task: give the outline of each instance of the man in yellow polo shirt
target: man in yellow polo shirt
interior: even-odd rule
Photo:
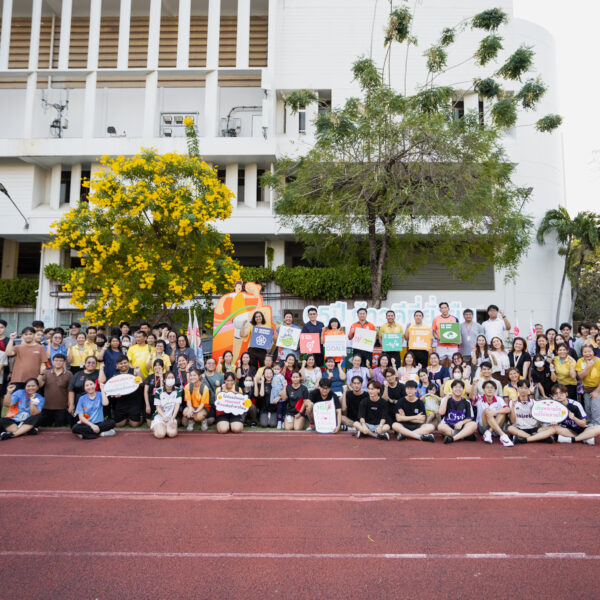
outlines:
[[[135,370],[136,366],[140,369],[142,377],[145,378],[149,375],[149,371],[147,365],[149,359],[152,353],[152,348],[146,343],[147,335],[143,330],[137,330],[134,335],[135,344],[130,346],[127,352],[127,357],[131,365]]]
[[[395,312],[389,309],[386,313],[386,322],[378,328],[378,337],[379,343],[383,348],[383,333],[394,333],[403,334],[403,327],[395,321]],[[395,369],[399,368],[401,363],[400,355],[400,351],[383,351],[390,358],[390,364],[392,364],[392,358],[395,362]]]

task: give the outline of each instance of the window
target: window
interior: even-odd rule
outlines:
[[[234,258],[243,266],[251,266],[253,267],[264,266],[265,260],[265,244],[262,240],[258,242],[234,242]]]
[[[32,276],[39,276],[41,260],[41,242],[21,242],[19,245],[17,272],[17,276],[31,277]]]
[[[453,120],[457,120],[463,117],[464,115],[464,101],[460,100],[453,103]]]
[[[261,183],[261,179],[265,172],[265,170],[263,169],[258,169],[257,172],[257,193],[256,191],[257,202],[260,202],[265,200],[265,191]]]
[[[218,169],[217,174],[217,179],[223,184],[227,183],[226,182],[226,170],[224,169]]]
[[[70,202],[71,173],[70,169],[61,171],[60,194],[60,205],[65,204]]]
[[[298,115],[299,133],[301,134],[305,134],[306,132],[306,107],[303,105],[299,106]]]
[[[245,170],[245,168],[238,169],[238,189],[237,198],[238,204],[244,202],[245,194],[244,192],[245,188]]]
[[[479,120],[479,121],[482,126],[484,123],[484,103],[483,98],[479,98],[478,104]]]

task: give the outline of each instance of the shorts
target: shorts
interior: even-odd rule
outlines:
[[[245,418],[245,414],[241,415],[236,415],[228,413],[224,413],[216,416],[216,423],[222,422],[235,423],[244,423]]]
[[[441,363],[446,357],[451,361],[454,354],[458,352],[458,347],[455,346],[451,347],[439,346],[438,344],[436,351],[439,356]]]
[[[492,435],[498,437],[498,434],[494,431],[490,429],[492,428],[485,427],[481,424],[478,424],[478,430],[481,435],[482,435],[486,432],[485,431],[489,429],[491,431]]]
[[[0,419],[0,430],[3,431],[12,425],[16,425],[18,426],[21,424],[30,425],[34,427],[38,427],[41,420],[41,414],[36,415],[32,415],[23,421],[20,422],[13,419],[7,417]]]
[[[139,400],[137,399],[125,400],[116,399],[114,406],[114,420],[118,423],[127,420],[135,422],[142,422],[142,412]]]
[[[535,435],[538,431],[538,429],[536,428],[522,428],[524,429],[519,428],[521,432],[522,431],[530,435]]]
[[[420,428],[423,424],[419,423],[409,422],[401,422],[403,423],[398,423],[410,431],[414,431]]]
[[[370,432],[375,433],[376,430],[379,426],[379,424],[375,424],[365,423],[365,425],[368,429]]]

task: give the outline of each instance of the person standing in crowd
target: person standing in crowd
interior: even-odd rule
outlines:
[[[507,371],[510,366],[510,362],[508,354],[505,349],[503,341],[500,337],[494,336],[491,341],[491,345],[490,356],[492,360],[492,376],[499,381],[504,387],[508,382]]]
[[[386,322],[378,328],[378,335],[379,345],[383,346],[383,334],[388,334],[393,333],[403,335],[403,327],[395,321],[396,317],[394,310],[388,310],[386,313]],[[385,356],[386,354],[390,361],[394,360],[396,365],[400,365],[401,359],[401,353],[398,351],[385,351]]]
[[[471,364],[471,354],[475,347],[478,336],[483,335],[484,331],[482,325],[473,320],[474,314],[472,309],[467,308],[463,312],[464,322],[462,322],[460,326],[461,340],[459,350],[464,358],[466,363]]]
[[[485,335],[478,335],[475,345],[471,354],[471,362],[474,373],[474,377],[478,376],[480,367],[483,362],[491,362],[490,350]]]
[[[361,366],[362,359],[360,355],[354,355],[352,358],[352,368],[346,371],[346,384],[349,385],[354,377],[358,376],[361,377],[363,391],[367,391],[368,384],[370,376],[370,371],[367,367]]]
[[[373,437],[377,439],[386,440],[390,439],[389,435],[390,427],[387,422],[388,418],[388,403],[380,397],[382,387],[380,383],[376,381],[370,381],[368,385],[368,398],[360,402],[358,413],[358,420],[354,423],[354,427],[357,431],[356,438],[367,437]]]
[[[559,329],[565,341],[570,349],[574,349],[575,338],[572,337],[572,327],[568,322],[564,322],[560,325]]]
[[[74,373],[69,383],[68,404],[68,412],[73,415],[75,414],[75,410],[79,397],[85,393],[85,381],[90,379],[97,384],[99,377],[99,371],[97,368],[97,362],[95,356],[91,356],[86,359],[83,368]]]
[[[86,344],[92,347],[95,354],[98,349],[96,344],[97,332],[97,328],[94,326],[90,326],[86,328]]]
[[[114,408],[114,418],[117,427],[123,427],[127,425],[131,427],[138,427],[143,424],[142,409],[144,405],[143,394],[143,389],[140,382],[136,389],[128,394],[111,396],[107,394],[110,403]],[[117,361],[117,374],[122,375],[128,374],[132,375],[136,374],[134,370],[131,366],[128,357],[123,355]],[[105,374],[101,371],[99,381],[101,389],[103,389],[106,382]]]
[[[108,380],[115,375],[117,371],[116,366],[116,361],[123,353],[120,346],[121,342],[119,336],[113,335],[110,339],[98,352],[98,359],[102,361],[106,378]]]
[[[524,338],[520,337],[514,337],[511,350],[508,354],[509,363],[510,367],[514,367],[518,370],[519,374],[523,379],[527,379],[531,365],[531,355],[526,350],[527,344]]]
[[[83,368],[87,358],[91,356],[95,356],[95,352],[92,346],[87,343],[86,338],[86,333],[81,332],[77,335],[77,339],[76,343],[68,347],[67,358],[67,362],[69,363],[71,372],[74,374],[78,371]]]
[[[552,395],[553,399],[561,403],[569,409],[567,418],[557,425],[553,426],[557,435],[557,442],[562,443],[583,442],[591,445],[595,445],[595,437],[600,436],[600,426],[596,425],[588,425],[587,420],[587,415],[580,403],[575,400],[568,398],[566,387],[559,384],[555,384],[552,389]]]
[[[7,389],[7,393],[4,398],[4,406],[8,408],[5,417],[0,419],[0,442],[17,437],[30,434],[34,435],[38,433],[38,427],[41,420],[41,415],[44,405],[44,398],[38,393],[39,385],[37,378],[29,378],[24,383],[24,388],[18,389],[14,384],[10,384]],[[31,337],[33,338],[33,331]]]
[[[215,408],[215,400],[216,390],[223,385],[223,374],[217,371],[217,364],[214,358],[210,356],[205,363],[205,367],[204,380],[209,390],[209,395],[210,407],[209,416],[207,420],[208,425],[212,425],[216,421]]]
[[[52,426],[63,427],[67,426],[72,422],[68,410],[68,401],[69,385],[73,375],[70,371],[66,369],[66,356],[63,354],[55,354],[53,358],[53,364],[51,368],[47,368],[40,377],[44,388],[45,405],[41,413],[41,420],[40,425],[44,427],[48,427]]]
[[[440,358],[437,352],[432,352],[430,356],[430,366],[427,368],[429,380],[437,384],[439,390],[443,389],[444,384],[450,379],[450,373],[447,367],[440,365]]]
[[[5,352],[10,339],[6,334],[6,330],[9,324],[4,319],[0,319],[0,351]]]
[[[298,371],[294,371],[291,376],[291,384],[287,384],[281,395],[283,402],[279,401],[277,405],[277,429],[297,430],[301,430],[304,425],[303,415],[311,416],[306,409],[305,401],[309,396],[309,390],[302,382],[301,375]]]
[[[493,432],[500,438],[501,444],[506,447],[514,446],[513,443],[503,430],[502,427],[510,410],[506,404],[502,396],[495,396],[496,389],[493,383],[488,381],[483,386],[484,394],[477,396],[475,405],[477,413],[477,420],[479,432],[482,436],[484,442],[492,444],[493,440]]]
[[[568,348],[568,355],[572,357],[575,361],[577,361],[579,357],[578,358],[577,354],[574,349],[570,346],[569,345],[562,334],[558,334],[555,339],[557,349],[558,351],[558,346],[561,344],[566,344]]]
[[[128,348],[127,353],[127,357],[129,362],[134,369],[139,368],[142,377],[144,378],[149,375],[148,361],[152,356],[152,349],[147,343],[147,336],[146,332],[142,330],[135,331],[134,337],[135,343]]]
[[[232,372],[235,376],[236,367],[233,361],[233,354],[230,350],[226,350],[223,355],[219,357],[219,361],[218,368],[222,374],[224,375],[228,372]],[[187,363],[187,356],[186,358],[186,365]]]
[[[458,343],[446,343],[440,342],[440,323],[458,323],[458,319],[449,313],[449,305],[446,301],[439,304],[440,313],[442,313],[434,318],[432,326],[433,335],[437,342],[436,351],[439,357],[440,363],[446,367],[449,367],[452,356],[459,348]]]
[[[320,341],[322,338],[322,333],[325,326],[322,322],[317,320],[318,311],[316,307],[313,306],[309,307],[307,312],[309,321],[305,322],[301,330],[301,333],[317,333]],[[323,359],[324,355],[323,351],[319,353],[314,353],[316,364],[319,367],[323,366]]]
[[[164,386],[164,381],[165,371],[163,359],[155,359],[153,366],[153,372],[144,380],[144,394],[145,414],[146,422],[149,427],[151,426],[152,418],[155,412],[154,399],[154,394],[155,390]]]
[[[404,365],[398,368],[399,379],[404,383],[410,379],[417,381],[419,372],[428,368],[420,363],[417,364],[417,359],[414,351],[410,350],[406,352],[404,359]]]
[[[518,369],[515,367],[510,367],[507,372],[508,379],[508,383],[503,387],[503,397],[506,402],[509,406],[511,401],[517,398],[518,394],[518,390],[517,385],[520,380],[520,375]]]
[[[566,387],[568,392],[568,398],[577,399],[577,384],[576,361],[573,357],[569,355],[569,346],[565,343],[558,343],[556,350],[556,354],[553,360],[553,364],[556,375],[557,383]]]
[[[556,336],[558,332],[554,328],[550,328],[546,330],[545,334],[548,341],[548,347],[550,356],[553,358],[556,353]]]
[[[574,348],[576,352],[578,357],[582,357],[582,349],[585,344],[589,344],[591,342],[590,335],[591,324],[586,322],[582,322],[578,327],[578,336],[574,343]]]
[[[316,364],[316,356],[310,353],[302,363],[300,373],[304,384],[310,392],[311,390],[316,388],[322,375],[321,369]]]
[[[46,348],[46,352],[49,360],[49,364],[47,366],[53,365],[54,357],[58,354],[62,355],[66,357],[67,353],[67,349],[63,343],[63,337],[62,333],[58,332],[54,332],[48,340]]]
[[[269,427],[274,428],[277,424],[277,403],[271,403],[271,395],[274,372],[272,367],[264,367],[261,375],[257,375],[254,381],[254,395],[259,413],[259,422],[260,426],[265,428]]]
[[[342,395],[344,386],[346,380],[345,376],[345,372],[340,363],[337,363],[334,357],[327,357],[325,360],[325,369],[321,377],[328,378],[331,382],[331,391],[339,397]]]
[[[536,349],[535,354],[541,355],[544,359],[550,362],[553,358],[553,356],[549,349],[549,344],[548,339],[545,334],[542,334],[537,337],[536,342]]]
[[[503,389],[500,381],[492,377],[492,366],[491,362],[485,361],[480,366],[480,373],[476,375],[473,381],[470,394],[471,401],[475,401],[476,396],[484,394],[484,384],[491,381],[496,386],[496,396],[503,396]]]
[[[339,320],[334,317],[329,320],[327,327],[322,330],[321,335],[321,343],[323,347],[323,353],[325,346],[325,340],[327,336],[334,335],[340,335],[345,336],[345,332],[341,325]],[[341,355],[337,356],[333,356],[335,362],[341,366],[346,357],[345,355]]]
[[[17,335],[15,332],[11,333],[6,350],[6,356],[15,358],[12,370],[11,382],[17,391],[25,388],[25,382],[33,377],[37,380],[38,376],[44,372],[48,358],[45,349],[34,341],[35,330],[31,327],[25,327],[22,331],[22,343],[17,346],[13,345]]]
[[[541,354],[536,354],[533,359],[533,366],[530,377],[532,386],[535,386],[535,395],[536,399],[546,398],[550,397],[552,385],[556,382],[556,376],[554,366],[546,360],[544,358]]]
[[[457,366],[460,366],[462,370],[464,378],[470,381],[472,372],[471,367],[465,360],[463,356],[460,352],[455,352],[452,357],[451,368],[452,369]],[[470,363],[470,358],[468,362]]]
[[[299,358],[299,351],[288,348],[277,346],[277,359],[280,361],[284,361],[290,353],[297,359]],[[284,312],[283,319],[283,326],[289,327],[300,330],[300,327],[299,327],[293,323],[293,312],[288,310]],[[276,343],[280,332],[280,327],[278,327],[275,333],[274,338],[274,343]]]
[[[284,377],[287,385],[290,385],[291,383],[292,376],[295,371],[299,371],[299,366],[297,360],[295,356],[290,354],[286,358],[283,362],[281,373]]]
[[[513,443],[531,443],[541,441],[554,442],[553,436],[555,432],[554,427],[540,427],[540,423],[532,416],[532,411],[534,404],[534,400],[530,395],[529,384],[526,380],[521,380],[516,383],[518,392],[516,397],[510,400],[509,405],[510,410],[509,417],[511,424],[507,427],[507,432],[513,436]]]
[[[148,362],[147,367],[150,371],[155,360],[158,359],[162,360],[166,372],[171,369],[171,362],[169,354],[167,352],[167,343],[161,339],[157,339],[155,346],[152,349],[151,358]]]
[[[357,329],[367,329],[376,332],[375,325],[367,320],[367,308],[359,308],[357,311],[357,321],[351,325],[348,335],[348,340],[353,340]],[[353,356],[360,356],[362,360],[362,364],[369,369],[372,362],[373,353],[368,351],[357,349],[353,349]]]
[[[470,385],[467,380],[464,374],[463,369],[460,365],[458,365],[451,368],[451,379],[447,380],[441,389],[443,395],[450,395],[452,391],[451,384],[453,381],[457,380],[461,381],[464,387],[463,397],[468,398],[470,391]]]
[[[150,427],[155,438],[162,439],[166,437],[173,438],[177,436],[177,417],[182,400],[182,391],[180,387],[176,387],[175,377],[172,373],[168,373],[164,379],[164,386],[156,389],[154,396],[154,405],[156,409],[156,413],[153,419]]]
[[[195,368],[197,359],[194,349],[190,347],[189,341],[186,335],[180,333],[177,337],[177,346],[171,356],[172,362],[175,363],[180,355],[185,355],[190,366],[190,368]]]
[[[259,378],[262,377],[265,369],[268,368],[272,369],[274,364],[273,356],[270,354],[266,354],[264,358],[263,365],[264,366],[259,367],[257,370],[255,378]]]
[[[404,337],[408,344],[408,348],[414,356],[416,364],[420,364],[422,368],[427,368],[429,361],[429,353],[431,350],[433,335],[432,329],[423,323],[423,312],[418,310],[413,313],[414,324],[409,324],[405,330]],[[411,329],[414,330],[417,328],[424,331],[424,336],[419,336],[419,340],[415,337],[411,338]]]
[[[372,379],[376,380],[383,385],[385,384],[385,376],[384,374],[387,368],[391,368],[389,359],[388,355],[385,353],[379,357],[378,363],[376,368],[371,369],[372,375]]]
[[[272,328],[267,326],[263,313],[260,311],[255,311],[249,323],[247,321],[242,325],[241,336],[242,338],[251,337],[252,331],[254,327],[258,327],[271,329]],[[248,352],[250,356],[250,363],[256,371],[261,366],[263,366],[269,348],[261,348],[249,347]]]
[[[251,363],[251,358],[249,352],[243,352],[240,358],[239,365],[236,369],[236,378],[238,383],[242,384],[244,379],[249,375],[252,379],[256,373],[256,369]]]
[[[534,333],[532,338],[529,343],[528,350],[532,357],[536,352],[537,342],[537,337],[544,334],[544,328],[542,324],[536,323],[534,326]]]
[[[511,325],[504,313],[500,311],[497,305],[492,304],[487,308],[488,318],[482,325],[487,341],[491,345],[491,338],[498,337],[503,341],[505,331],[510,331]],[[501,318],[497,317],[499,313]]]
[[[129,336],[127,337],[131,338],[131,331],[130,324],[127,322],[121,322],[119,326],[121,341],[124,336]]]
[[[439,433],[444,436],[443,441],[445,444],[463,440],[476,441],[477,424],[474,420],[473,409],[471,403],[467,400],[463,398],[464,387],[461,381],[456,380],[451,383],[452,392],[450,396],[444,397],[441,401],[438,411],[441,420],[437,428]]]
[[[68,349],[72,346],[77,344],[77,338],[81,330],[81,324],[78,322],[71,322],[69,329],[69,337],[65,338],[63,342],[67,349]]]
[[[583,385],[585,411],[589,416],[591,425],[600,425],[600,359],[595,355],[593,346],[586,344],[581,348],[582,357],[576,362],[576,372]]]
[[[110,418],[105,418],[103,407],[108,406],[109,402],[107,397],[103,393],[96,390],[96,386],[94,382],[90,380],[85,380],[85,394],[79,398],[75,412],[79,421],[73,425],[72,432],[81,439],[95,439],[99,437],[115,436],[115,421]]]

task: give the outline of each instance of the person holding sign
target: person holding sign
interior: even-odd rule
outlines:
[[[418,310],[413,314],[414,324],[409,324],[404,334],[404,339],[407,341],[409,350],[414,354],[417,363],[425,367],[429,364],[429,353],[432,348],[432,342],[433,334],[431,328],[423,323],[423,312]]]
[[[297,360],[299,357],[298,346],[299,336],[301,332],[300,327],[293,324],[293,313],[290,311],[285,311],[284,313],[282,326],[278,327],[274,336],[274,343],[276,343],[280,338],[290,342],[290,344],[282,345],[277,345],[277,356],[278,360],[282,361],[286,359],[288,355],[292,354]],[[289,331],[294,330],[293,334],[297,335],[297,339],[288,340],[288,333],[293,333]]]
[[[377,439],[386,440],[390,439],[389,435],[390,427],[387,422],[388,418],[388,402],[381,397],[382,385],[376,381],[370,381],[368,385],[368,399],[361,401],[359,408],[359,419],[354,423],[354,427],[357,431],[356,438],[367,437],[373,437]]]
[[[396,316],[393,310],[386,311],[386,323],[380,326],[378,332],[378,338],[384,354],[388,356],[390,362],[394,359],[396,365],[400,365],[400,360],[402,345],[402,337],[404,332],[402,326],[395,321]],[[397,347],[399,341],[399,349]]]
[[[464,386],[460,380],[454,380],[451,384],[451,395],[443,398],[438,409],[438,413],[442,418],[437,428],[439,433],[444,436],[443,442],[446,444],[462,440],[476,441],[477,424],[473,419],[473,409],[471,404],[467,399],[463,398]]]
[[[345,332],[341,326],[340,321],[335,317],[330,319],[327,327],[322,330],[321,335],[321,344],[325,347],[325,356],[334,358],[335,362],[341,365],[342,361],[346,358],[346,354],[345,350],[346,344]],[[326,339],[334,339],[339,336],[343,336],[340,338],[343,342],[340,346],[340,351],[333,354],[328,353],[327,349],[328,345]],[[341,352],[341,351],[342,344],[345,351]]]
[[[448,367],[454,353],[458,351],[460,340],[460,326],[457,318],[449,313],[449,304],[446,302],[439,303],[440,314],[434,318],[432,326],[433,335],[437,341],[437,352],[439,356],[441,364]],[[441,324],[452,324],[454,327],[440,327]]]
[[[223,434],[230,432],[233,433],[240,433],[243,431],[245,416],[244,414],[239,415],[231,413],[227,413],[217,410],[216,415],[217,432]],[[216,393],[223,392],[237,392],[235,374],[231,372],[227,372],[224,376],[224,382],[222,387],[217,389]]]
[[[554,442],[555,427],[540,427],[540,423],[532,416],[532,412],[535,402],[530,395],[529,383],[525,380],[519,380],[516,385],[518,394],[517,398],[510,400],[510,412],[509,417],[511,424],[507,429],[508,433],[512,434],[514,443],[531,443],[544,440],[548,442]]]
[[[356,331],[362,329],[377,332],[374,324],[367,321],[367,310],[364,308],[359,308],[357,312],[358,321],[351,325],[348,335],[348,340],[353,340],[356,335]],[[374,340],[370,350],[360,349],[353,345],[353,356],[360,356],[364,365],[369,368],[372,361]]]
[[[261,311],[255,311],[249,323],[246,321],[242,327],[242,339],[250,333],[250,342],[248,350],[250,357],[250,363],[256,370],[263,365],[267,352],[271,349],[273,337],[273,329],[266,324],[264,316]],[[254,328],[268,330],[264,332],[264,343],[258,344],[259,341],[263,343],[263,340],[253,339]],[[253,343],[257,345],[255,347]]]
[[[411,380],[405,384],[406,397],[399,400],[394,406],[394,413],[395,421],[392,425],[392,429],[396,432],[398,441],[404,438],[408,438],[428,442],[434,442],[435,440],[433,433],[435,429],[434,425],[426,422],[427,419],[426,410],[424,402],[416,397],[417,383]]]
[[[134,427],[138,427],[143,424],[142,409],[145,404],[143,397],[143,389],[139,384],[131,393],[123,394],[107,395],[114,408],[114,417],[117,427],[123,427],[127,425]],[[117,376],[126,374],[133,375],[138,374],[130,366],[127,356],[123,355],[120,359],[117,359]],[[102,370],[99,376],[100,389],[103,390],[105,383],[108,383]],[[140,377],[140,384],[143,382]]]
[[[44,398],[38,393],[39,385],[37,378],[29,378],[24,383],[24,389],[16,389],[16,385],[11,383],[8,387],[3,403],[8,409],[4,418],[0,419],[0,440],[4,441],[10,439],[24,435],[30,434],[37,435],[42,412],[44,405]]]
[[[156,414],[153,419],[150,427],[155,438],[162,439],[166,437],[173,438],[177,436],[177,417],[182,400],[182,389],[175,386],[176,380],[174,374],[168,373],[164,379],[164,386],[156,389],[154,395],[154,403],[156,410]]]
[[[101,436],[106,437],[115,435],[115,421],[109,418],[105,419],[103,412],[103,407],[110,405],[108,399],[104,393],[96,391],[96,386],[94,381],[88,379],[85,382],[85,394],[79,398],[75,412],[79,420],[72,428],[72,432],[81,439],[95,439]]]
[[[591,445],[595,445],[595,437],[600,436],[600,426],[587,426],[587,414],[579,402],[568,398],[566,386],[555,384],[551,390],[553,399],[567,407],[569,411],[567,418],[557,425],[554,425],[555,432],[558,436],[557,441],[561,443],[584,442]]]
[[[303,326],[300,333],[317,334],[320,341],[322,338],[322,333],[325,326],[322,322],[317,320],[318,311],[316,307],[313,306],[309,307],[307,312],[309,320]],[[314,350],[309,353],[314,354],[317,366],[319,367],[323,366],[323,353]]]
[[[314,406],[319,403],[333,401],[336,415],[336,425],[331,433],[337,433],[340,431],[342,419],[342,413],[341,404],[338,398],[331,390],[331,381],[323,377],[319,382],[318,388],[310,392],[308,399],[304,401],[306,412],[312,422],[314,418],[313,416]],[[308,429],[310,430],[314,429],[314,425],[310,425]]]

